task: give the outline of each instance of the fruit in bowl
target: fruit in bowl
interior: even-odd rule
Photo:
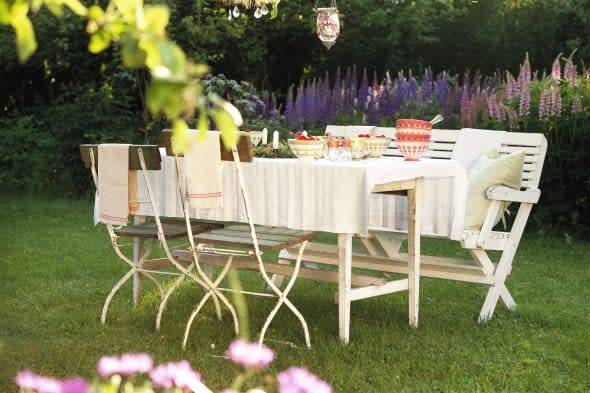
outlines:
[[[397,147],[400,152],[404,156],[406,161],[417,161],[428,149],[430,142],[432,123],[428,121],[413,119],[398,119],[396,122],[395,136]]]
[[[360,140],[365,150],[368,152],[370,157],[375,158],[380,158],[389,146],[389,139],[384,135],[376,136],[366,136],[366,137],[359,135]]]
[[[318,158],[322,158],[324,154],[324,147],[326,139],[313,136],[308,136],[306,132],[297,132],[294,139],[288,139],[288,145],[295,156],[300,159],[312,160]]]

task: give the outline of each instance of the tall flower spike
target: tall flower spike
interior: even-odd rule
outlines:
[[[553,62],[552,67],[551,74],[551,78],[555,81],[559,83],[561,79],[561,75],[560,58],[562,54],[561,52],[560,52]]]

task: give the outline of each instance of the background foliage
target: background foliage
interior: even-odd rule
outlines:
[[[373,123],[376,114],[356,112],[349,116],[313,120],[313,124],[289,122],[289,99],[294,106],[299,92],[311,87],[333,89],[339,74],[343,81],[349,68],[355,70],[357,92],[370,88],[374,81],[382,85],[388,71],[392,80],[398,80],[401,72],[406,83],[423,83],[425,78],[440,81],[446,79],[448,95],[445,102],[432,102],[427,106],[413,108],[409,106],[397,113],[423,117],[443,109],[448,119],[447,127],[471,126],[510,129],[509,120],[497,121],[476,111],[471,123],[466,125],[461,101],[463,92],[468,91],[467,102],[508,89],[506,71],[517,77],[526,52],[536,81],[531,84],[531,115],[518,118],[522,130],[547,133],[550,146],[543,177],[543,197],[532,218],[542,227],[585,236],[590,232],[588,195],[590,171],[585,164],[588,160],[588,100],[584,100],[581,112],[575,115],[564,115],[548,123],[538,120],[538,104],[556,55],[576,51],[574,59],[582,75],[590,57],[590,8],[585,0],[489,0],[477,2],[438,0],[340,0],[341,34],[335,46],[327,52],[315,35],[315,16],[310,1],[292,0],[280,2],[278,19],[256,18],[242,9],[241,17],[228,20],[227,9],[212,0],[166,0],[171,12],[168,34],[185,52],[192,61],[210,64],[214,75],[208,85],[235,102],[249,116],[247,126],[280,128],[283,134],[303,126],[319,130],[328,122]],[[14,47],[14,33],[7,26],[0,26],[0,130],[3,142],[0,146],[0,186],[32,192],[46,192],[77,195],[89,192],[90,180],[78,157],[77,148],[80,143],[115,142],[156,142],[167,120],[150,116],[145,103],[147,75],[144,71],[127,71],[122,66],[118,47],[112,46],[98,54],[88,54],[84,22],[66,11],[58,23],[47,11],[42,10],[31,17],[40,43],[36,52],[25,65],[19,63]],[[574,89],[561,85],[564,107],[570,108]],[[518,100],[505,105],[517,111]],[[367,73],[367,86],[362,86],[364,69]]]

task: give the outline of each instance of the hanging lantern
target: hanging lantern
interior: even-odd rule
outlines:
[[[317,14],[316,24],[317,28],[317,36],[326,48],[329,49],[333,46],[340,33],[340,26],[337,6],[335,0],[331,0],[331,7],[323,8],[317,8],[317,0],[315,10]]]

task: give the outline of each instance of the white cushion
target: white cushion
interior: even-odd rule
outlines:
[[[519,151],[498,157],[498,150],[491,150],[481,156],[477,162],[472,168],[469,173],[469,184],[466,205],[465,228],[470,229],[479,229],[483,223],[487,212],[492,202],[491,200],[487,199],[486,192],[489,187],[493,185],[502,185],[516,189],[519,189],[521,184],[521,176],[525,155],[525,151]],[[502,212],[509,203],[505,203],[496,219],[495,224],[499,221],[502,215]]]

